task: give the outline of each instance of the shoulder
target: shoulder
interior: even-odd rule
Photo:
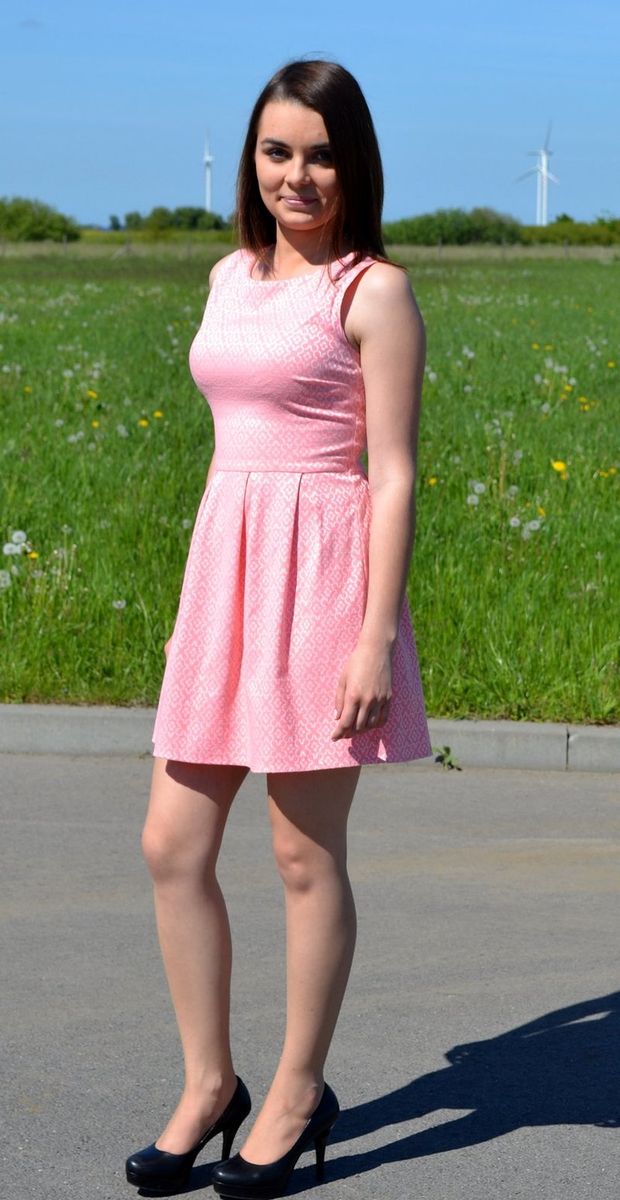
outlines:
[[[423,319],[413,291],[408,272],[394,264],[375,260],[360,276],[350,306],[347,322],[347,332],[353,335],[355,342],[359,343],[384,326],[403,323],[423,328]]]
[[[408,272],[395,264],[378,260],[370,260],[365,264],[369,269],[362,271],[356,291],[356,295],[367,296],[373,301],[398,301],[413,295]]]
[[[238,260],[243,253],[242,250],[237,249],[219,259],[212,267],[209,274],[209,286],[212,286],[224,264],[231,264],[233,260]]]

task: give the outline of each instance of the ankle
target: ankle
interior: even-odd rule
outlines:
[[[293,1108],[305,1103],[312,1104],[319,1100],[324,1088],[324,1078],[323,1073],[310,1069],[305,1070],[280,1068],[276,1073],[272,1085],[272,1089],[285,1103],[287,1107]]]
[[[231,1071],[207,1075],[193,1076],[186,1080],[183,1092],[184,1098],[191,1104],[204,1105],[205,1101],[216,1103],[224,1095],[228,1098],[233,1094],[237,1084],[237,1078],[233,1069]]]

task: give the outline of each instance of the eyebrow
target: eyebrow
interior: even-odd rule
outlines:
[[[285,148],[290,150],[290,146],[286,142],[273,138],[263,138],[260,144],[264,145],[268,144]],[[331,149],[329,142],[322,142],[310,146],[310,150]]]

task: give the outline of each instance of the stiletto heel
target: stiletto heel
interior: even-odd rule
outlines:
[[[127,1181],[150,1192],[163,1195],[181,1189],[187,1181],[196,1158],[205,1145],[219,1133],[223,1134],[222,1146],[223,1156],[229,1155],[238,1129],[251,1110],[250,1094],[242,1080],[237,1076],[237,1086],[233,1097],[218,1119],[211,1125],[192,1148],[184,1154],[175,1154],[161,1150],[154,1143],[126,1159],[126,1175]]]
[[[300,1155],[314,1145],[316,1156],[316,1178],[321,1181],[324,1176],[325,1149],[331,1131],[338,1117],[340,1110],[337,1098],[326,1082],[321,1100],[297,1140],[288,1152],[275,1162],[267,1164],[254,1164],[245,1159],[239,1153],[215,1166],[212,1173],[212,1183],[215,1191],[219,1196],[228,1200],[272,1200],[284,1195],[290,1177]]]
[[[316,1168],[315,1167],[317,1181],[322,1181],[324,1177],[324,1165],[326,1145],[328,1134],[315,1138]]]

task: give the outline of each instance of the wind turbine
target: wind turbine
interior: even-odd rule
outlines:
[[[548,179],[559,184],[559,180],[549,171],[548,162],[552,152],[549,148],[549,141],[551,126],[551,121],[548,128],[544,146],[537,150],[528,152],[528,154],[539,156],[539,161],[535,167],[516,178],[516,182],[532,174],[537,174],[537,197],[536,224],[540,226],[546,226],[548,222],[547,213],[547,191]]]
[[[212,212],[212,167],[214,160],[213,156],[209,153],[209,141],[207,136],[205,143],[204,163],[205,173],[205,208],[207,212]]]

